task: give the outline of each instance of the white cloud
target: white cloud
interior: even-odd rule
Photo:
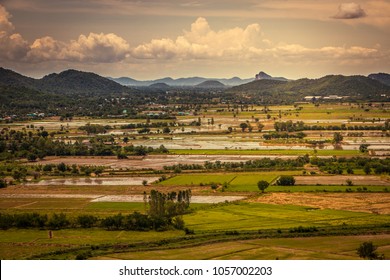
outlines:
[[[225,30],[216,31],[212,30],[205,18],[198,18],[191,26],[191,30],[182,32],[185,33],[174,40],[168,38],[151,40],[151,42],[137,46],[132,52],[133,57],[140,59],[153,59],[157,60],[178,59],[212,59],[216,61],[227,60],[239,62],[246,60],[274,61],[280,63],[288,62],[309,61],[312,63],[319,61],[333,61],[336,63],[341,59],[357,59],[376,58],[381,55],[380,51],[375,48],[368,48],[357,46],[327,46],[316,48],[311,48],[298,44],[279,43],[275,44],[269,40],[262,34],[260,26],[256,24],[249,25],[245,28],[236,28]]]
[[[129,51],[129,46],[127,42],[122,38],[112,33],[106,34],[102,33],[98,34],[94,33],[90,33],[88,36],[80,35],[78,39],[70,42],[67,46],[63,48],[58,57],[59,59],[68,60],[72,60],[84,62],[100,62],[104,63],[113,62],[117,62],[125,59]]]
[[[191,26],[191,31],[184,31],[183,35],[179,36],[174,40],[167,38],[159,39],[155,39],[148,43],[140,45],[133,49],[132,54],[135,58],[164,58],[168,59],[172,57],[193,59],[212,58],[226,58],[237,55],[242,56],[244,52],[253,47],[264,44],[259,24],[254,24],[248,25],[245,29],[236,27],[231,29],[216,31],[212,30],[205,18],[199,17]]]
[[[365,11],[362,9],[360,5],[353,2],[349,3],[343,3],[339,5],[339,9],[337,14],[333,17],[336,19],[355,19],[365,17],[366,15]]]
[[[28,50],[28,43],[23,39],[21,35],[17,33],[13,33],[14,27],[10,21],[9,22],[10,15],[5,9],[4,7],[0,5],[0,61],[7,60],[13,60],[21,58],[25,56]]]
[[[0,61],[8,60],[9,61],[17,61],[32,62],[36,63],[40,62],[53,60],[83,62],[106,63],[122,61],[128,56],[129,50],[129,44],[122,38],[112,33],[107,34],[101,33],[91,33],[87,36],[81,34],[77,40],[73,40],[67,43],[55,40],[54,38],[48,36],[37,39],[30,45],[27,41],[23,39],[21,35],[17,33],[13,33],[15,28],[9,20],[11,16],[4,7],[0,5]]]

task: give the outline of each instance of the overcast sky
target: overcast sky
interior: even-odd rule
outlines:
[[[84,71],[92,71],[104,76],[118,77],[123,76],[144,80],[170,76],[174,78],[196,76],[217,78],[237,76],[243,78],[253,77],[259,70],[274,76],[283,76],[291,79],[306,77],[313,78],[331,74],[342,74],[346,75],[390,72],[390,0],[374,0],[347,2],[332,0],[210,0],[181,0],[177,1],[151,0],[0,0],[0,65],[29,76],[38,77],[72,68]]]

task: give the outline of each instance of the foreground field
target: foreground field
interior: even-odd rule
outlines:
[[[197,232],[223,231],[236,230],[283,229],[302,226],[307,227],[315,226],[318,227],[326,227],[339,226],[344,224],[351,225],[373,225],[386,224],[390,223],[390,215],[379,215],[368,213],[316,208],[312,207],[291,205],[277,205],[258,203],[237,202],[239,203],[233,203],[221,204],[215,207],[208,207],[204,209],[200,209],[194,213],[184,216],[185,221],[187,226]]]
[[[164,250],[156,250],[145,252],[138,252],[109,254],[97,259],[114,259],[147,260],[158,259],[167,260],[177,259],[186,260],[234,260],[273,259],[290,260],[303,259],[314,260],[318,259],[339,260],[345,260],[358,259],[356,250],[362,242],[369,241],[374,242],[378,247],[378,252],[385,255],[390,255],[390,235],[384,235],[368,236],[344,236],[293,238],[286,238],[264,239],[229,242],[224,242],[213,244],[209,244],[191,248],[191,251],[187,248]]]

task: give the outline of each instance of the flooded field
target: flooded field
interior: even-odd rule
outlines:
[[[77,194],[15,194],[0,194],[0,198],[7,199],[25,198],[34,199],[44,199],[48,198],[61,199],[91,199],[90,202],[144,202],[144,195],[99,195]],[[245,196],[191,196],[191,203],[220,203],[228,201],[230,202],[245,199]]]
[[[61,179],[49,179],[40,181],[37,183],[28,183],[32,185],[47,186],[64,186],[68,185],[75,186],[94,186],[99,185],[114,186],[143,185],[143,181],[147,181],[147,183],[151,183],[157,181],[160,177],[120,177],[116,178],[83,178]]]

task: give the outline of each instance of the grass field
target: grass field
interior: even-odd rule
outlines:
[[[199,210],[194,213],[184,216],[186,226],[196,231],[208,231],[249,230],[279,228],[288,228],[302,226],[315,226],[320,227],[335,226],[344,224],[353,225],[379,224],[390,223],[390,215],[379,215],[366,213],[345,211],[326,209],[319,209],[308,207],[289,205],[274,205],[258,203],[249,203],[241,202],[232,204],[222,204],[214,207],[210,207],[203,210]]]
[[[123,231],[109,231],[101,229],[70,229],[53,231],[53,238],[49,239],[47,230],[15,229],[5,230],[0,230],[0,259],[23,259],[28,258],[34,255],[88,245],[115,244],[123,242],[140,242],[157,241],[162,239],[178,237],[184,235],[183,231],[166,231],[162,234],[154,231],[145,232]]]
[[[378,253],[390,256],[390,235],[364,236],[341,236],[294,238],[283,238],[267,239],[247,240],[232,242],[225,242],[203,245],[196,247],[192,247],[190,251],[186,248],[163,250],[156,250],[145,252],[139,252],[108,254],[105,258],[125,259],[134,260],[149,260],[158,258],[164,260],[180,259],[183,260],[206,260],[229,260],[236,259],[240,260],[269,259],[291,260],[298,259],[321,260],[325,259],[332,260],[349,260],[358,259],[356,250],[362,242],[372,241],[378,248]]]
[[[247,191],[249,192],[258,191],[257,184],[258,181],[263,180],[271,182],[281,175],[297,175],[302,173],[299,171],[274,171],[276,172],[237,173],[222,173],[200,174],[194,174],[178,175],[160,183],[165,186],[182,186],[201,185],[199,184],[207,185],[211,183],[223,184],[225,182],[229,184],[227,191]]]

